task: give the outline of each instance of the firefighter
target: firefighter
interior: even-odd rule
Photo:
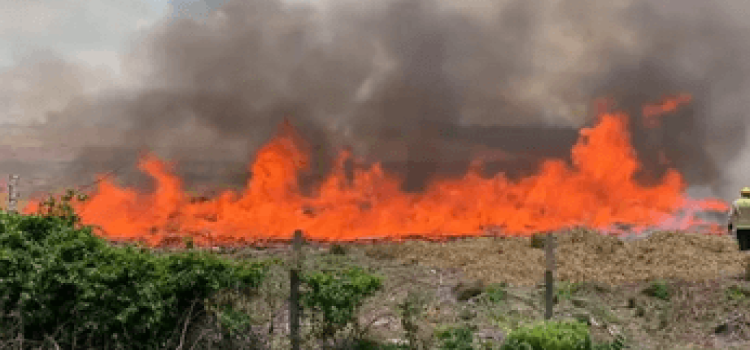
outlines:
[[[734,201],[731,206],[729,214],[729,218],[728,229],[730,234],[733,234],[738,241],[740,250],[745,251],[750,250],[750,187],[745,187],[740,191],[741,195],[740,198]]]

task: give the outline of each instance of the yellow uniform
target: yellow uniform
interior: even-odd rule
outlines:
[[[738,241],[741,251],[750,250],[750,188],[746,187],[741,190],[741,197],[733,202],[730,208],[729,217],[729,223],[728,228],[730,232],[734,234]]]

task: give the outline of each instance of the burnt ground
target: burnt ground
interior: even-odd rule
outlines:
[[[625,241],[583,230],[558,235],[555,319],[576,319],[589,323],[595,340],[608,341],[619,335],[625,336],[632,349],[750,349],[750,255],[739,252],[734,240],[727,236],[711,236],[683,233],[657,233],[645,239]],[[385,289],[367,302],[358,317],[368,337],[382,342],[397,342],[406,338],[397,306],[409,298],[420,302],[424,310],[417,319],[419,337],[427,346],[434,345],[433,331],[448,326],[469,326],[475,330],[475,340],[494,340],[498,345],[509,331],[520,325],[542,320],[544,313],[544,251],[538,241],[528,238],[469,238],[448,242],[419,242],[331,245],[310,244],[303,247],[305,271],[340,269],[349,266],[367,267],[384,278]],[[249,299],[236,295],[225,295],[237,308],[251,316],[254,328],[264,334],[263,340],[270,348],[287,349],[287,323],[288,273],[283,266],[273,269],[259,296]],[[289,262],[289,248],[236,248],[219,253],[238,259],[277,258]],[[318,348],[310,342],[307,348]]]

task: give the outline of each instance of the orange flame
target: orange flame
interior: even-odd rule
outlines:
[[[121,188],[108,180],[102,180],[95,195],[77,207],[84,223],[102,227],[104,237],[117,240],[140,239],[152,245],[164,244],[170,237],[191,236],[197,245],[219,245],[244,242],[257,244],[270,240],[288,240],[295,229],[303,229],[310,240],[339,241],[370,238],[399,239],[415,236],[431,239],[459,236],[480,235],[489,230],[499,230],[508,235],[522,235],[574,226],[607,229],[623,223],[642,228],[663,224],[690,201],[682,195],[685,185],[680,174],[673,170],[667,172],[658,186],[644,187],[633,179],[640,165],[630,144],[626,114],[604,113],[595,127],[582,130],[579,141],[572,150],[573,166],[559,160],[547,160],[536,175],[512,182],[502,175],[486,178],[480,175],[481,163],[476,162],[463,178],[434,181],[420,195],[401,192],[399,178],[385,172],[379,164],[358,167],[351,182],[346,178],[343,163],[351,155],[347,150],[341,153],[332,173],[311,196],[302,195],[297,184],[298,174],[307,168],[309,160],[302,140],[288,123],[283,124],[277,136],[260,149],[250,167],[252,177],[243,193],[227,191],[215,198],[200,202],[192,201],[183,191],[180,180],[172,173],[169,165],[152,156],[142,157],[139,167],[156,181],[156,190],[152,193],[138,193],[131,189]],[[705,208],[723,210],[727,206],[718,200],[697,202]],[[696,224],[685,220],[680,226]]]
[[[644,126],[648,128],[655,128],[660,126],[660,119],[659,117],[665,114],[675,112],[680,104],[686,104],[692,101],[692,96],[685,94],[679,94],[676,96],[668,98],[657,104],[650,104],[643,107],[642,113]]]

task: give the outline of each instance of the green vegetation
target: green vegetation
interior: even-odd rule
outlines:
[[[382,281],[380,277],[368,273],[362,269],[356,267],[340,272],[315,272],[304,275],[303,280],[308,289],[302,294],[301,301],[303,307],[313,312],[315,336],[322,339],[332,338],[347,326],[351,324],[357,329],[359,325],[356,318],[357,312],[366,298],[372,295],[382,288]]]
[[[591,339],[587,325],[583,323],[575,322],[545,322],[538,324],[523,326],[510,333],[506,342],[501,349],[506,350],[525,349],[536,350],[584,350],[591,349],[593,345]]]
[[[624,338],[619,337],[614,341],[610,343],[594,344],[591,337],[588,326],[584,323],[573,321],[561,321],[557,322],[545,322],[523,326],[510,333],[506,341],[501,348],[503,350],[618,350],[625,349]]]
[[[727,298],[731,301],[738,301],[740,302],[750,300],[750,289],[741,287],[737,285],[733,285],[728,287],[725,291]]]
[[[670,285],[665,281],[661,280],[657,280],[652,283],[649,287],[644,290],[645,294],[650,296],[656,298],[666,301],[670,300],[672,293],[672,289]]]
[[[472,350],[476,348],[473,345],[473,341],[474,329],[464,325],[462,326],[446,327],[436,332],[436,337],[439,343],[438,349],[443,350]]]
[[[491,284],[485,289],[484,293],[487,299],[488,300],[493,303],[498,303],[507,300],[507,284],[503,283],[497,284]]]
[[[265,265],[258,263],[234,263],[205,253],[193,252],[157,256],[145,250],[132,247],[114,247],[93,235],[91,227],[80,227],[78,218],[72,210],[70,203],[74,196],[70,193],[60,201],[49,200],[43,205],[39,215],[22,215],[0,212],[0,309],[11,311],[0,315],[0,329],[17,329],[17,334],[28,344],[55,344],[63,348],[109,348],[126,341],[129,348],[157,348],[165,346],[179,325],[183,315],[179,313],[190,309],[221,289],[256,289],[264,276]]]

